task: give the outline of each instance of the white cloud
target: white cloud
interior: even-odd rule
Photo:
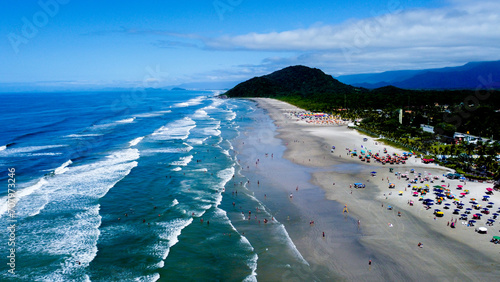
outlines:
[[[470,61],[499,59],[500,49],[500,1],[477,1],[451,0],[448,7],[435,9],[415,9],[409,10],[399,9],[371,18],[347,22],[340,25],[326,25],[278,32],[260,33],[252,33],[214,38],[203,40],[207,48],[219,50],[280,51],[298,53],[295,57],[268,59],[262,64],[275,64],[298,63],[320,67],[333,73],[347,72],[351,73],[380,70],[408,68],[412,69],[462,64]]]
[[[278,32],[262,33],[255,33],[206,39],[207,47],[217,49],[238,49],[276,51],[296,51],[327,50],[352,46],[359,48],[370,47],[388,48],[401,47],[430,46],[455,46],[473,43],[480,45],[485,43],[498,44],[500,40],[500,33],[497,29],[500,25],[500,3],[492,2],[476,2],[472,5],[465,1],[454,1],[454,5],[447,8],[435,9],[422,9],[405,11],[399,10],[376,17],[345,23],[341,25],[329,25]]]

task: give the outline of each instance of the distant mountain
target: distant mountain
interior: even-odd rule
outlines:
[[[434,69],[394,71],[390,71],[381,73],[349,75],[336,77],[338,80],[358,87],[362,87],[371,89],[391,85],[401,88],[408,89],[476,89],[479,85],[483,88],[491,88],[500,89],[500,61],[491,61],[489,62],[471,62],[459,67],[450,67]]]
[[[342,83],[331,76],[325,74],[322,70],[299,65],[297,66],[291,66],[264,76],[259,77],[255,77],[239,84],[225,93],[230,97],[268,97],[291,96],[295,95],[305,97],[309,97],[321,94],[334,93],[352,93],[356,91],[356,88]]]
[[[170,90],[172,91],[185,91],[186,89],[178,87],[175,87]]]

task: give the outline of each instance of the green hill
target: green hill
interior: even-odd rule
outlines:
[[[268,97],[297,96],[311,98],[318,98],[325,94],[337,94],[354,93],[356,88],[342,83],[318,69],[300,66],[291,66],[264,76],[256,77],[241,83],[225,93],[228,97]]]

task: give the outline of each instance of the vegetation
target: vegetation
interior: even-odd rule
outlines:
[[[384,141],[396,146],[430,154],[442,164],[473,177],[493,177],[500,178],[500,168],[496,157],[500,150],[499,142],[471,144],[461,143],[457,144],[453,138],[454,132],[461,132],[496,140],[500,140],[500,91],[491,89],[469,90],[408,90],[390,86],[370,90],[341,83],[318,69],[313,69],[303,66],[293,66],[264,76],[254,78],[239,84],[225,93],[229,97],[269,97],[278,99],[308,110],[332,113],[351,120],[362,119],[358,129],[375,136],[384,136]],[[434,133],[423,132],[421,124],[434,126]],[[400,110],[404,111],[401,124],[399,120]]]

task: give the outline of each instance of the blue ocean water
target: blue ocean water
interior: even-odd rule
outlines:
[[[251,128],[256,116],[261,114],[251,101],[217,99],[212,92],[190,91],[148,91],[143,93],[125,92],[30,93],[0,94],[2,101],[0,144],[0,182],[5,189],[1,189],[0,220],[3,230],[15,222],[15,274],[2,271],[0,280],[49,281],[244,281],[255,281],[259,276],[259,264],[285,271],[293,263],[304,263],[280,222],[266,225],[267,233],[251,232],[261,228],[260,224],[248,225],[249,220],[238,207],[258,208],[259,216],[271,218],[271,211],[246,188],[247,179],[242,172],[233,144],[240,138],[242,129]],[[16,170],[14,178],[16,182],[14,197],[15,206],[9,206],[7,185],[9,180],[8,169]],[[3,258],[10,254],[9,232],[2,232],[0,250]],[[259,256],[270,243],[279,247],[279,257]]]

